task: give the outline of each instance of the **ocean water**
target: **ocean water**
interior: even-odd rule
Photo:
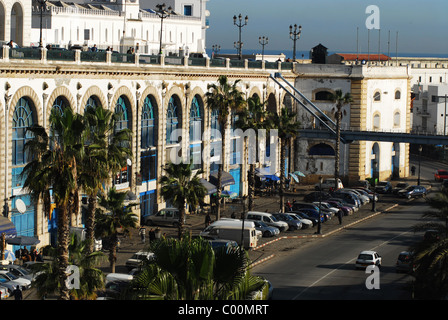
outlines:
[[[444,58],[448,58],[448,53],[414,53],[398,52],[398,57],[425,57]],[[285,54],[286,58],[292,58],[293,54],[293,51],[289,49],[285,50],[278,49],[280,50],[265,50],[265,55],[276,55],[281,53]],[[304,59],[309,59],[309,51],[296,51],[296,58],[299,59],[303,58]],[[221,49],[218,53],[225,54],[237,54],[236,49]],[[243,49],[243,55],[248,54],[257,54],[255,53],[261,54],[261,49],[254,50],[248,49],[247,50]],[[211,58],[212,49],[207,49],[206,52]],[[393,58],[396,56],[396,52],[391,52],[389,57]],[[333,55],[331,54],[337,53],[329,51],[328,56]],[[346,53],[351,53],[356,54],[356,52],[347,51]],[[371,54],[377,54],[377,52],[372,51]],[[365,51],[361,53],[366,53]],[[383,52],[383,54],[388,54]],[[344,51],[337,51],[342,52]]]

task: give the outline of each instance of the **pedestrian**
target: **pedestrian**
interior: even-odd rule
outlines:
[[[208,212],[205,218],[205,227],[209,226],[211,222],[211,218],[209,213]]]
[[[411,174],[414,175],[415,175],[416,168],[414,167],[416,166],[412,166],[411,169]]]
[[[341,209],[339,210],[338,211],[338,218],[340,226],[342,224],[343,212]]]
[[[16,288],[13,292],[13,294],[15,298],[15,300],[22,300],[23,298],[22,294],[22,290],[21,290],[19,285],[18,284]]]
[[[155,234],[155,232],[153,228],[151,228],[149,232],[149,241],[151,242],[155,240],[156,239]]]
[[[141,238],[142,243],[144,244],[146,240],[145,238],[146,236],[146,229],[142,226],[139,230],[139,234]]]
[[[94,44],[94,45],[91,49],[92,52],[97,52],[98,50],[96,44]]]

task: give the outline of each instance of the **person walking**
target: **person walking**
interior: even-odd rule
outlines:
[[[211,222],[211,218],[209,213],[208,212],[205,218],[205,227],[209,226]]]
[[[144,244],[146,240],[146,229],[142,226],[139,230],[139,234],[141,238],[142,243]]]
[[[337,214],[338,214],[338,219],[340,226],[342,223],[343,213],[344,212],[340,209]]]
[[[13,292],[13,293],[15,300],[21,300],[23,299],[22,290],[21,290],[19,285],[18,284],[16,288]]]

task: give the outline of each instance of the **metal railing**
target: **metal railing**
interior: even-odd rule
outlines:
[[[229,68],[259,70],[294,71],[294,63],[284,62],[269,62],[227,59],[192,58],[188,57],[173,56],[151,55],[137,53],[131,54],[103,51],[94,52],[90,51],[56,49],[36,48],[38,47],[29,48],[14,48],[4,45],[0,50],[0,62],[7,62],[25,60],[39,60],[43,63],[54,63],[58,61],[65,62],[73,62],[75,63],[86,62],[110,64],[121,63],[140,65],[177,66],[187,67],[191,66],[209,68]]]

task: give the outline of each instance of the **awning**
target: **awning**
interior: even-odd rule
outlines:
[[[17,236],[12,238],[6,239],[6,243],[11,245],[28,246],[36,245],[36,244],[40,243],[40,240],[39,239],[35,237],[21,236]]]
[[[8,219],[2,216],[1,218],[0,216],[0,235],[4,233],[5,233],[5,238],[8,239],[16,236],[17,234],[17,232],[14,224]]]
[[[224,187],[230,185],[234,185],[235,183],[235,181],[233,177],[229,172],[223,171],[222,172],[222,182],[221,186]],[[210,182],[215,185],[218,186],[218,172],[217,172],[210,175]]]
[[[202,178],[200,180],[201,184],[205,187],[207,191],[207,195],[209,195],[217,192],[217,187],[211,183],[206,180]]]

